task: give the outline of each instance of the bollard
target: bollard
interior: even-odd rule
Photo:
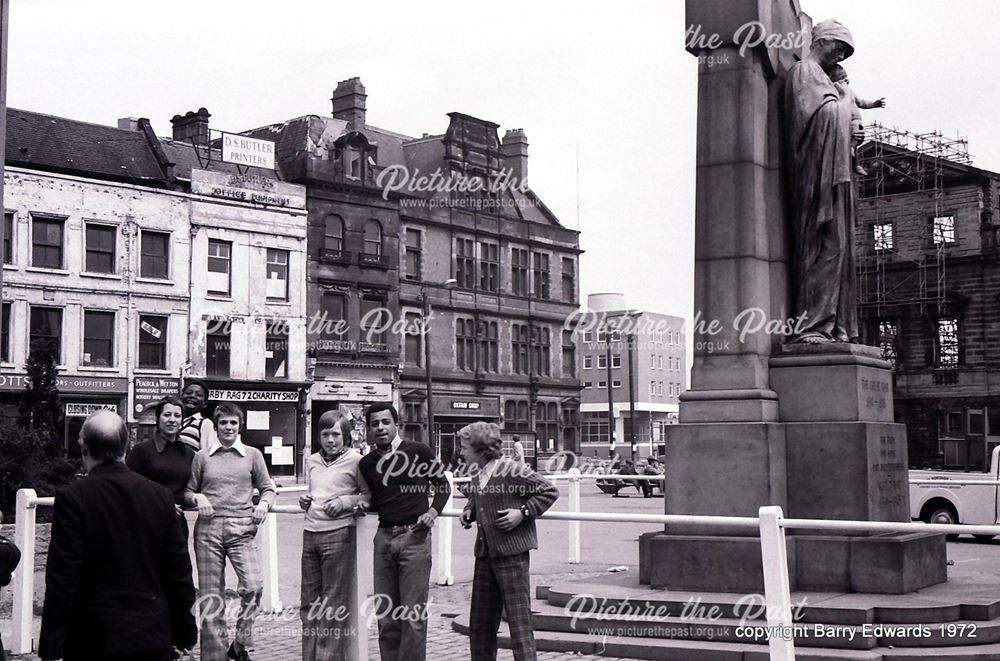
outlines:
[[[795,657],[794,642],[792,634],[792,610],[789,586],[789,578],[784,528],[781,524],[782,514],[781,508],[776,506],[768,506],[759,508],[759,520],[764,581],[767,625],[770,630],[774,631],[773,627],[783,627],[788,636],[771,635],[768,640],[771,661],[794,661]]]
[[[437,521],[438,532],[437,539],[437,554],[438,574],[437,585],[449,586],[454,584],[454,577],[452,573],[452,556],[453,526],[454,522],[452,517],[438,516]],[[453,506],[453,496],[455,487],[454,476],[451,471],[446,471],[445,476],[450,487],[449,497],[443,510],[450,510]]]
[[[569,470],[570,475],[569,480],[569,494],[568,511],[577,515],[580,511],[581,473],[579,469],[575,467]],[[580,528],[581,524],[578,520],[569,522],[569,545],[568,562],[571,564],[579,564],[581,561],[581,535]]]
[[[279,613],[282,609],[279,588],[277,541],[277,518],[275,512],[269,512],[260,527],[258,535],[261,545],[263,580],[263,591],[261,601],[261,609],[267,613]]]
[[[368,601],[374,592],[373,577],[374,536],[377,530],[377,516],[369,515],[357,518],[356,543],[355,548],[356,568],[352,590],[352,606],[349,624],[355,626],[356,635],[348,661],[369,661],[368,648],[369,618],[373,618],[373,607]]]
[[[10,648],[14,654],[27,654],[33,651],[31,634],[33,619],[35,543],[36,521],[36,492],[32,489],[19,489],[16,494],[15,521],[15,543],[21,551],[21,561],[13,576],[13,593],[12,614],[13,636]]]

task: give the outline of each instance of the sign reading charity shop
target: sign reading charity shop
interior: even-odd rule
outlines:
[[[282,182],[270,177],[253,174],[238,174],[215,172],[192,168],[192,193],[271,206],[301,209],[305,209],[305,190],[303,186]]]
[[[223,133],[223,161],[240,165],[257,167],[274,170],[274,149],[275,143],[271,141],[261,140],[233,134]]]

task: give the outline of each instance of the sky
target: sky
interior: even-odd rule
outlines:
[[[458,111],[499,123],[500,129],[523,128],[529,140],[529,183],[566,227],[581,229],[581,293],[624,292],[628,306],[691,318],[693,311],[694,202],[698,67],[684,48],[685,18],[683,0],[632,1],[613,4],[569,1],[480,3],[442,1],[349,3],[326,0],[170,0],[87,0],[11,0],[7,104],[19,108],[114,126],[118,117],[148,117],[159,135],[170,135],[170,117],[203,106],[210,110],[212,129],[239,131],[307,114],[329,115],[331,94],[338,81],[359,75],[367,90],[367,123],[413,136],[444,133],[448,112]],[[993,120],[1000,105],[1000,40],[992,38],[1000,19],[1000,4],[991,0],[941,2],[937,0],[801,0],[802,8],[816,20],[835,17],[852,29],[857,51],[844,65],[859,96],[887,98],[887,109],[864,111],[864,119],[921,132],[939,129],[948,136],[967,136],[975,165],[1000,172],[1000,147]]]

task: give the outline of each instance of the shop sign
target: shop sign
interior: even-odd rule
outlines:
[[[135,391],[135,413],[141,413],[148,408],[152,408],[154,404],[164,397],[172,395],[178,395],[180,388],[180,380],[171,378],[158,378],[136,377],[134,385]]]
[[[216,401],[232,401],[237,402],[241,401],[252,402],[291,402],[296,403],[300,400],[298,391],[266,391],[244,390],[218,390],[212,389],[209,394],[209,399]]]
[[[118,406],[113,404],[77,403],[66,403],[65,414],[68,417],[86,417],[97,411],[104,410],[111,411],[116,414],[118,413]]]
[[[223,133],[222,139],[223,145],[223,161],[240,165],[252,166],[274,170],[275,142],[263,140],[233,134]]]
[[[56,386],[62,392],[88,393],[99,392],[128,393],[127,379],[115,377],[85,376],[58,376]],[[30,382],[30,378],[24,374],[0,374],[0,390],[7,391],[24,390]]]
[[[376,382],[346,381],[316,381],[312,387],[312,399],[367,402],[376,401],[390,401],[392,397],[392,385],[388,383]]]
[[[435,415],[487,418],[500,418],[500,413],[499,397],[447,396],[434,396],[434,409]]]

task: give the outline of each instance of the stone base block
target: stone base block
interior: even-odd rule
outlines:
[[[905,425],[891,423],[856,422],[832,422],[828,423],[785,423],[787,473],[788,507],[784,509],[785,517],[792,518],[906,522],[910,520],[906,436]]]
[[[890,533],[864,538],[851,539],[850,565],[851,591],[887,594],[904,594],[927,586],[945,582],[947,578],[947,557],[945,535],[930,533]]]
[[[893,395],[890,363],[882,360],[880,348],[846,343],[827,344],[791,344],[782,346],[781,355],[771,356],[769,377],[771,386],[779,398],[779,418],[781,422],[846,421],[893,422]]]
[[[736,538],[732,537],[675,535],[663,533],[651,539],[646,547],[650,555],[648,563],[651,568],[649,587],[679,590],[761,593],[763,589],[763,570],[759,539],[754,537]],[[795,541],[788,538],[790,578],[795,576]]]
[[[665,509],[667,514],[742,516],[757,516],[760,506],[777,505],[787,509],[785,426],[775,423],[719,423],[715,424],[683,424],[669,427],[666,458]],[[723,533],[718,527],[699,527],[688,525],[672,525],[670,530],[677,533],[710,535]],[[745,529],[735,529],[726,533],[746,535]]]
[[[947,560],[944,535],[930,533],[889,534],[873,536],[840,536],[790,535],[786,539],[791,590],[825,592],[885,594],[902,594],[947,581]],[[763,573],[759,539],[755,537],[692,536],[667,533],[649,533],[640,539],[640,582],[654,588],[716,592],[759,593],[763,591]]]

